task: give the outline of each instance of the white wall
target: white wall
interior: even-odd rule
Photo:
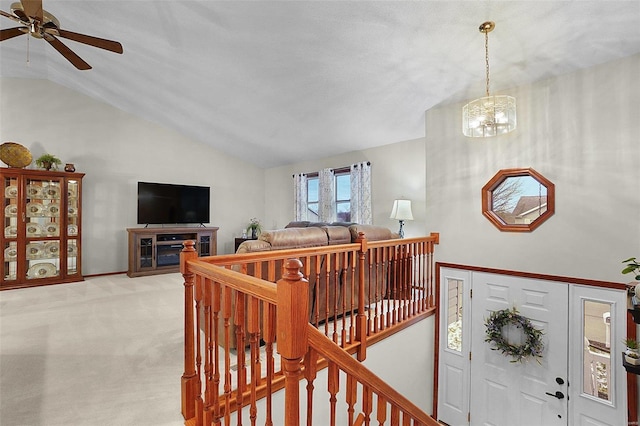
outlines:
[[[218,253],[233,252],[233,238],[239,235],[251,217],[262,217],[264,205],[264,171],[246,162],[184,137],[162,126],[146,121],[48,81],[1,78],[0,83],[0,141],[14,141],[29,147],[35,159],[45,151],[54,154],[64,162],[76,163],[76,171],[86,173],[83,189],[83,231],[82,238],[83,274],[96,274],[127,270],[127,227],[137,227],[137,181],[146,181],[211,186],[211,225],[220,227],[218,238]]]
[[[436,257],[440,261],[627,283],[631,277],[621,275],[622,260],[640,255],[640,81],[640,54],[629,58],[507,91],[518,99],[518,128],[510,134],[486,140],[465,138],[461,133],[461,104],[447,105],[431,109],[426,113],[426,195],[426,223],[442,234]],[[531,233],[509,233],[500,231],[481,215],[481,189],[500,169],[532,167],[556,185],[556,214]]]
[[[373,224],[388,227],[394,231],[398,230],[399,226],[398,222],[389,218],[394,199],[404,197],[412,200],[412,210],[415,221],[405,221],[405,237],[424,235],[424,229],[428,227],[425,221],[425,195],[424,190],[426,182],[425,167],[425,146],[424,138],[396,143],[366,150],[352,152],[339,156],[304,162],[266,170],[266,198],[269,202],[269,207],[264,211],[267,216],[266,225],[271,228],[282,227],[293,219],[293,173],[315,172],[323,168],[336,168],[350,165],[357,162],[371,162],[372,180],[372,196]]]

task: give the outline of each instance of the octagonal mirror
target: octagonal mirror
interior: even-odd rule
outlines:
[[[553,183],[531,168],[521,169],[502,169],[482,188],[482,212],[500,231],[516,232],[531,232],[554,214],[555,206],[555,191]]]

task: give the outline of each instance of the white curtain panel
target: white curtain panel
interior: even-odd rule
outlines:
[[[307,217],[308,208],[307,203],[307,179],[305,174],[299,173],[293,175],[294,181],[294,221],[303,221],[308,220]]]
[[[350,166],[351,200],[351,221],[361,224],[372,224],[371,191],[371,166],[369,162],[364,163],[357,163]]]
[[[335,190],[334,174],[332,169],[323,169],[319,171],[319,220],[322,222],[326,222],[330,223],[336,221]]]

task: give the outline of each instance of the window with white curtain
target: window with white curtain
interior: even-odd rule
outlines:
[[[306,220],[314,222],[355,222],[363,224],[371,224],[371,218],[370,163],[358,163],[350,166],[336,169],[324,169],[317,172],[294,175],[295,220],[299,221]]]

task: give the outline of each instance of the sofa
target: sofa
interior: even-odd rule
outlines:
[[[236,254],[252,253],[277,250],[309,248],[351,243],[356,241],[361,232],[369,242],[399,238],[398,234],[384,227],[341,222],[329,223],[307,222],[292,222],[282,229],[262,231],[257,240],[247,240],[239,245]],[[329,274],[327,272],[328,266],[323,258],[318,267],[312,258],[301,257],[305,277],[309,282],[309,322],[318,325],[342,314],[343,307],[358,306],[358,291],[352,288],[355,277],[356,283],[358,278],[357,264],[350,254],[332,257]],[[373,303],[385,295],[387,280],[385,274],[377,275],[379,283],[377,296],[367,295],[366,304]],[[248,270],[251,275],[259,275],[265,279],[269,278],[265,264],[262,271]],[[282,277],[282,262],[278,261],[276,267],[275,281]],[[231,328],[231,347],[236,348],[235,326]],[[352,264],[356,265],[355,275],[349,271]],[[368,280],[369,271],[365,269],[365,279]],[[231,308],[235,313],[235,305]]]

